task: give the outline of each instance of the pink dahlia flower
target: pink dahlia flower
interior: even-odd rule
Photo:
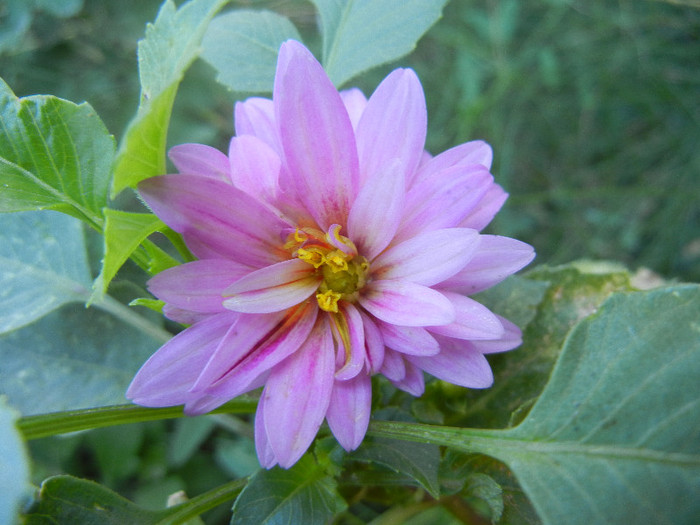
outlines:
[[[235,108],[236,133],[226,155],[205,145],[187,144],[172,148],[170,157],[180,173],[150,178],[138,186],[143,199],[165,223],[181,234],[197,260],[162,272],[149,281],[149,291],[165,302],[165,315],[189,326],[158,350],[141,368],[126,393],[137,404],[152,406],[184,405],[187,414],[202,414],[247,391],[264,386],[255,417],[255,441],[260,462],[265,467],[293,465],[310,446],[324,418],[340,444],[348,451],[360,446],[370,419],[372,374],[382,374],[397,387],[417,396],[424,391],[423,371],[448,382],[472,388],[487,388],[494,380],[485,354],[510,350],[522,342],[519,329],[466,295],[488,288],[529,263],[535,254],[530,246],[513,239],[479,233],[500,209],[507,196],[490,174],[491,148],[481,141],[465,143],[432,158],[424,150],[427,114],[422,86],[412,69],[395,69],[367,100],[359,90],[337,91],[311,53],[297,41],[287,41],[280,49],[272,99],[250,98]]]

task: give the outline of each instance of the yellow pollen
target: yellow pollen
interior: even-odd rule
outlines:
[[[298,258],[303,260],[311,264],[316,268],[318,268],[326,262],[326,258],[322,250],[318,248],[313,247],[308,249],[300,248],[297,250],[297,254]]]
[[[342,294],[335,292],[331,290],[324,291],[326,292],[316,294],[316,298],[320,308],[325,311],[334,313],[338,313],[338,301],[342,298]]]

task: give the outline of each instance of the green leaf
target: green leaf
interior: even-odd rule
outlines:
[[[0,523],[14,523],[19,509],[29,489],[29,464],[24,444],[20,434],[15,425],[18,414],[7,405],[4,398],[0,395],[0,441],[1,445],[0,450]]]
[[[364,441],[361,447],[349,457],[354,460],[372,463],[377,463],[385,466],[398,473],[408,476],[424,488],[435,498],[440,498],[440,489],[438,479],[438,471],[440,463],[440,454],[438,448],[432,445],[377,438],[369,438]]]
[[[0,212],[52,209],[67,213],[87,222],[101,231],[102,219],[102,208],[106,205],[114,153],[114,141],[93,109],[86,103],[78,105],[52,96],[34,96],[18,99],[6,84],[0,79],[0,194]]]
[[[371,68],[397,59],[411,52],[422,35],[440,18],[442,10],[448,0],[385,0],[380,2],[369,0],[358,0],[343,2],[336,0],[311,0],[319,12],[323,39],[323,64],[329,76],[336,86],[340,86],[359,73]]]
[[[110,283],[120,268],[147,237],[156,231],[165,228],[165,224],[155,215],[148,213],[135,213],[109,209],[104,210],[106,218],[104,236],[104,257],[101,272],[94,284],[95,298],[105,293]]]
[[[280,45],[286,40],[293,39],[301,41],[301,37],[293,24],[286,18],[271,11],[235,10],[216,17],[211,23],[203,39],[202,58],[211,64],[217,71],[217,80],[234,91],[261,92],[271,92],[276,66],[277,56]]]
[[[20,328],[30,323],[67,303],[87,301],[91,280],[81,224],[73,218],[53,212],[23,212],[0,215],[0,334]]]
[[[0,337],[0,393],[7,395],[13,404],[25,415],[125,403],[124,392],[137,370],[163,341],[146,335],[112,316],[95,308],[86,309],[79,305],[68,305],[46,316],[33,324]],[[124,306],[119,305],[130,314],[139,317]]]
[[[176,92],[186,70],[199,54],[201,41],[208,24],[217,11],[225,4],[228,0],[192,0],[184,4],[178,10],[172,0],[167,0],[161,8],[154,24],[149,24],[146,29],[146,37],[139,42],[138,49],[141,98],[137,114],[130,124],[118,152],[112,194],[116,195],[126,187],[135,187],[141,180],[166,173],[165,154],[167,130]]]
[[[283,523],[313,525],[324,525],[336,514],[346,509],[346,502],[337,494],[334,480],[323,472],[308,454],[288,470],[277,468],[269,470],[261,470],[253,476],[234,504],[231,525],[254,525]]]

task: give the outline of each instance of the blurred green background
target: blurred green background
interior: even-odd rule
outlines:
[[[616,260],[634,269],[646,267],[666,278],[689,282],[700,279],[700,0],[532,0],[451,0],[439,22],[423,37],[413,55],[362,76],[355,81],[368,95],[388,71],[397,65],[414,67],[424,84],[429,110],[428,149],[435,153],[471,139],[483,138],[494,147],[494,175],[512,196],[489,230],[530,242],[538,251],[537,263],[558,264],[581,258]],[[0,74],[19,96],[48,93],[77,102],[90,101],[118,140],[138,104],[136,43],[143,35],[146,22],[154,20],[162,0],[0,0]],[[176,422],[129,426],[32,443],[36,482],[50,474],[66,471],[101,481],[149,507],[161,505],[166,495],[185,487],[191,496],[257,467],[247,422],[226,416]],[[233,94],[216,84],[212,68],[196,62],[179,92],[171,128],[171,143],[204,142],[224,149],[232,132],[232,102],[248,94]],[[239,1],[237,5],[270,8],[291,18],[318,51],[313,5],[302,0]],[[208,521],[226,520],[227,509],[219,509]],[[238,429],[236,438],[226,429],[232,426]]]

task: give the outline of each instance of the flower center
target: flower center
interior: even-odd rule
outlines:
[[[365,258],[359,255],[353,242],[340,234],[341,225],[334,224],[329,229],[327,233],[311,228],[298,229],[290,235],[284,248],[292,252],[292,256],[301,259],[313,266],[323,279],[317,291],[316,298],[321,309],[334,313],[338,313],[338,301],[343,300],[355,301],[357,297],[357,292],[364,286],[370,265]]]

